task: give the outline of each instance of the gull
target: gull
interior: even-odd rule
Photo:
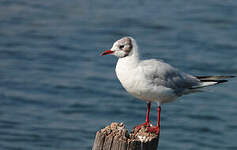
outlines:
[[[220,83],[227,82],[226,78],[231,78],[235,76],[194,76],[183,72],[177,69],[161,60],[156,59],[140,60],[139,54],[138,47],[135,40],[131,37],[123,37],[115,42],[110,50],[107,50],[102,53],[101,52],[101,56],[108,55],[114,55],[118,57],[118,59],[115,71],[118,78],[122,85],[126,90],[130,94],[134,96],[139,99],[147,102],[147,110],[145,123],[136,126],[137,129],[139,129],[143,126],[147,127],[149,132],[153,132],[158,134],[160,130],[160,120],[161,104],[174,101],[180,96],[192,93],[202,91],[199,89],[209,86],[215,85]],[[150,113],[151,102],[157,102],[157,126],[152,126],[149,119]]]

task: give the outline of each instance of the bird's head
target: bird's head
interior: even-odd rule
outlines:
[[[101,56],[107,55],[111,54],[116,56],[120,58],[123,58],[127,56],[131,55],[133,49],[135,45],[135,40],[133,38],[129,37],[124,37],[120,39],[115,42],[112,47],[111,50],[107,50],[102,53],[101,52]]]

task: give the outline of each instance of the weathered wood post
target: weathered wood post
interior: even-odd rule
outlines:
[[[92,150],[157,150],[158,146],[159,139],[159,135],[158,135],[154,133],[149,133],[145,127],[143,127],[139,130],[135,129],[133,129],[129,135],[128,131],[123,123],[111,123],[111,124],[107,126],[99,131],[97,131]]]

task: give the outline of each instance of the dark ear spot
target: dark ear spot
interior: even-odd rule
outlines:
[[[132,45],[132,41],[129,37],[125,37],[124,39],[123,37],[124,46],[123,50],[128,53],[131,51],[133,46]]]

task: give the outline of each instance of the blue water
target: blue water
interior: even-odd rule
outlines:
[[[96,131],[114,121],[125,123],[129,129],[140,123],[144,122],[145,118],[146,104],[127,94],[118,81],[114,72],[117,59],[112,56],[99,57],[99,54],[104,50],[109,49],[115,40],[128,35],[132,36],[137,40],[143,58],[159,58],[188,73],[199,75],[237,75],[237,1],[231,0],[226,1],[220,0],[162,0],[158,1],[154,0],[115,1],[75,0],[68,1],[62,0],[43,0],[39,1],[21,0],[0,0],[0,7],[0,150],[84,150],[91,149]],[[161,132],[159,146],[161,150],[225,150],[237,150],[237,93],[237,80],[233,79],[229,82],[207,90],[207,92],[194,94],[182,97],[178,101],[163,106],[161,117]],[[151,119],[154,124],[156,119],[155,105],[152,105]]]

